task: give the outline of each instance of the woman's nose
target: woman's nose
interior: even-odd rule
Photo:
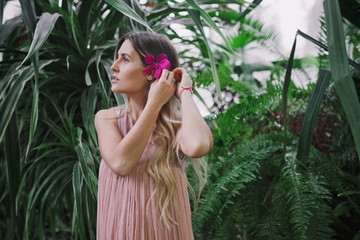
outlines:
[[[114,62],[111,67],[111,70],[115,72],[118,72],[119,70],[118,61],[114,61]]]

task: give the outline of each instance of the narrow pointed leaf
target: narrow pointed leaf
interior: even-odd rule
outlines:
[[[309,156],[310,149],[312,141],[313,133],[314,128],[316,120],[325,91],[329,85],[330,80],[331,76],[331,72],[326,70],[321,69],[319,73],[318,79],[315,87],[308,103],[304,118],[300,132],[299,143],[298,141],[297,159],[302,162],[306,162]]]
[[[73,230],[75,226],[75,224],[77,224],[79,234],[81,239],[86,239],[85,232],[85,227],[82,207],[81,192],[82,179],[81,174],[81,169],[79,163],[80,162],[76,162],[73,168],[72,184],[73,184],[74,204],[74,212],[73,220],[78,220],[75,222],[73,222]]]
[[[29,138],[27,146],[25,153],[25,159],[27,159],[27,156],[33,139],[35,132],[38,120],[38,110],[39,92],[39,88],[37,83],[36,82],[33,88],[33,93],[32,108],[30,120],[30,127]]]
[[[282,110],[283,116],[284,136],[284,142],[283,149],[284,155],[286,151],[287,139],[287,93],[290,85],[292,69],[293,67],[294,57],[296,46],[297,38],[295,35],[295,37],[289,59],[286,71],[284,83],[282,94]]]
[[[244,17],[248,14],[259,5],[262,1],[263,0],[253,0],[253,1],[246,9],[242,14],[239,19],[243,18]]]
[[[27,28],[28,32],[29,39],[33,39],[35,29],[36,25],[36,15],[33,1],[24,0],[20,0],[21,9],[22,17]]]
[[[214,82],[216,89],[217,94],[219,99],[221,98],[221,91],[219,78],[216,65],[215,62],[215,60],[208,43],[207,38],[203,29],[203,26],[200,19],[200,15],[198,11],[194,10],[189,10],[189,14],[192,19],[199,30],[200,31],[206,46],[208,55],[211,66],[212,74],[214,81]]]
[[[341,102],[349,123],[359,158],[360,160],[360,106],[359,99],[357,95],[347,59],[344,34],[342,22],[338,1],[330,0],[325,0],[324,3],[325,16],[326,20],[327,38],[329,50],[330,64],[334,82],[334,85]]]
[[[310,36],[299,30],[297,30],[297,35],[299,35],[309,41],[310,41],[316,45],[322,48],[326,51],[329,51],[327,46],[319,41],[318,41]],[[355,68],[360,71],[360,64],[359,64],[352,60],[348,58],[349,64],[353,66]]]

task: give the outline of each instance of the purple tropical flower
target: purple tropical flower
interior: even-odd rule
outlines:
[[[145,63],[149,65],[144,69],[144,73],[148,75],[151,75],[154,71],[154,78],[160,78],[162,70],[170,67],[170,63],[165,54],[160,54],[156,57],[156,61],[155,62],[155,57],[152,55],[147,55],[145,58]]]

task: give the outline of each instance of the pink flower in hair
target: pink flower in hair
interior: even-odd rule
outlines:
[[[154,78],[160,78],[162,70],[170,67],[170,63],[165,54],[160,54],[156,57],[156,61],[155,62],[155,57],[152,55],[147,55],[145,58],[145,63],[149,65],[144,69],[144,73],[148,75],[151,75],[154,71]]]

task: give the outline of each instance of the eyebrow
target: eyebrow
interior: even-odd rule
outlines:
[[[127,53],[120,53],[119,55],[118,53],[118,57],[120,54],[123,58],[123,56],[127,56],[131,58],[133,58]]]

